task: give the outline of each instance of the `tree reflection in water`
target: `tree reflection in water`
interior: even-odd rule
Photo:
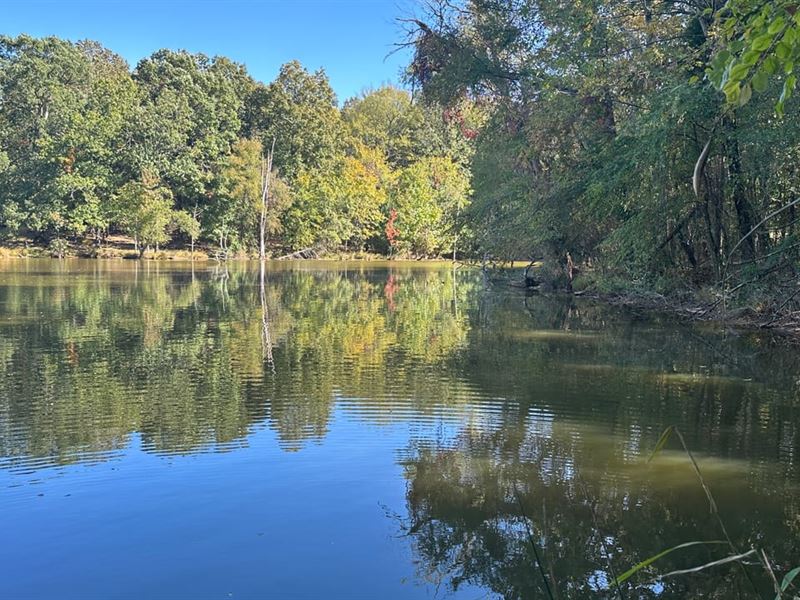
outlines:
[[[798,356],[769,337],[693,329],[656,317],[643,318],[569,297],[524,297],[515,292],[484,288],[480,274],[464,268],[318,263],[186,267],[155,263],[26,261],[3,265],[0,295],[0,468],[28,472],[52,465],[101,460],[127,448],[133,436],[140,436],[144,452],[162,454],[210,452],[246,445],[255,428],[271,427],[282,449],[295,452],[325,440],[337,409],[372,429],[377,440],[388,425],[407,425],[408,435],[397,450],[405,477],[407,511],[397,519],[412,545],[421,579],[456,589],[469,583],[511,599],[546,595],[526,530],[534,531],[548,577],[561,598],[610,597],[609,576],[677,543],[721,537],[685,455],[670,450],[648,467],[643,460],[666,425],[679,425],[712,487],[725,521],[739,548],[764,547],[780,574],[793,567],[798,555]],[[708,572],[648,584],[639,576],[626,590],[626,597],[752,597],[738,569],[725,565]],[[688,549],[658,561],[657,572],[700,564],[724,554],[718,547]],[[752,567],[759,586],[771,590],[761,571]]]

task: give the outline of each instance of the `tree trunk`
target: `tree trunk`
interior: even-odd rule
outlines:
[[[740,238],[747,237],[757,220],[754,215],[753,209],[747,198],[743,178],[739,146],[737,141],[734,137],[728,144],[728,173],[731,180],[733,192],[733,202],[735,207]],[[742,257],[745,261],[754,259],[756,251],[756,240],[754,235],[750,235],[741,246]],[[734,129],[735,125],[729,121],[729,129]]]
[[[194,260],[195,244],[195,237],[196,236],[192,235],[190,241],[191,255],[191,259]],[[199,217],[198,204],[196,200],[194,207],[192,215],[195,220],[199,223]]]
[[[271,147],[266,157],[262,159],[261,186],[262,195],[261,202],[259,254],[260,261],[264,261],[266,257],[266,229],[267,217],[270,200],[270,188],[275,142],[275,138],[273,138]]]

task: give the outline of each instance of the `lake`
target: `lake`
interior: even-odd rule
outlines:
[[[773,336],[733,331],[717,325],[694,326],[563,295],[528,295],[506,286],[487,285],[480,270],[446,264],[315,262],[240,264],[57,260],[0,261],[0,567],[0,597],[9,599],[214,598],[616,598],[773,598],[772,584],[756,559],[658,579],[657,575],[698,566],[755,547],[765,551],[778,577],[799,564],[800,363],[796,349]],[[646,461],[666,426],[676,426],[696,459],[732,542],[688,546],[662,558],[617,589],[610,581],[641,560],[680,543],[725,539],[691,463],[674,435],[651,462]]]

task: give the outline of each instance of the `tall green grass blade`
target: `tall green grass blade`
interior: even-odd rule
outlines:
[[[514,492],[521,514],[526,520],[526,529],[529,541],[534,553],[539,571],[542,578],[547,595],[550,600],[555,600],[555,595],[551,589],[545,569],[534,538],[533,532],[527,522],[528,518],[525,511],[520,495],[515,482],[514,481],[513,488]]]
[[[792,583],[795,578],[800,574],[800,567],[797,567],[788,572],[784,577],[781,584],[781,592],[785,592]],[[781,594],[775,596],[775,600],[780,600]]]
[[[708,500],[710,512],[715,518],[729,546],[735,555],[741,554],[732,540],[723,521],[720,516],[715,499],[701,472],[697,462],[685,441],[681,432],[676,426],[673,425],[666,428],[657,443],[655,448],[648,461],[652,459],[663,447],[673,433],[677,436],[683,448],[689,459]],[[750,574],[741,561],[738,561],[740,568],[752,587],[755,594],[758,595],[757,588]]]
[[[728,544],[724,541],[718,541],[694,541],[680,544],[665,550],[642,561],[631,568],[616,578],[615,583],[620,584],[627,580],[635,574],[653,563],[659,559],[677,550],[698,545],[715,544]]]
[[[667,427],[661,435],[658,441],[649,457],[647,462],[649,462],[661,451],[668,441],[672,434],[675,429],[675,425],[671,425]]]

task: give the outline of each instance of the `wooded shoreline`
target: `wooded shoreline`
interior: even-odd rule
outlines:
[[[770,331],[793,343],[800,343],[800,316],[785,305],[778,310],[732,305],[721,290],[709,288],[663,295],[652,291],[630,289],[626,290],[601,291],[592,287],[580,287],[573,291],[557,290],[552,293],[564,294],[619,307],[642,314],[664,314],[682,321],[700,324],[711,323],[732,328],[743,333]],[[31,244],[0,245],[0,259],[34,259],[141,260],[147,262],[255,262],[259,260],[257,253],[241,254],[224,258],[216,257],[209,247],[197,247],[193,254],[188,248],[178,247],[147,251],[142,255],[135,251],[130,241],[126,244],[117,243],[99,248],[86,244],[72,248],[61,257],[53,256],[52,251],[44,246]],[[481,268],[478,262],[453,261],[445,257],[430,257],[388,256],[365,252],[338,252],[322,253],[310,259],[288,255],[276,255],[268,257],[267,262],[312,260],[321,261],[390,262],[400,264],[413,264],[452,263],[460,268]],[[525,272],[521,262],[513,262],[503,269],[512,274],[501,282],[495,281],[493,285],[523,289],[530,295],[541,293],[535,289],[525,288],[524,282]]]
[[[106,244],[111,236],[128,236],[138,257],[183,259],[311,256],[522,259],[544,263],[541,280],[556,289],[595,290],[600,293],[656,293],[681,306],[683,296],[695,296],[703,316],[736,307],[780,321],[800,310],[800,234],[796,192],[800,105],[790,100],[797,78],[790,73],[800,58],[800,12],[787,0],[759,4],[752,12],[745,0],[673,11],[600,2],[593,7],[514,2],[507,6],[466,0],[461,8],[436,0],[407,26],[406,46],[414,52],[402,81],[415,91],[385,85],[340,103],[323,69],[311,73],[296,60],[285,63],[273,82],[259,82],[231,59],[162,48],[133,66],[97,42],[0,35],[0,239],[12,246],[1,253],[50,256],[127,257],[132,253]],[[44,248],[18,250],[11,240],[28,238]]]
[[[119,242],[120,236],[114,236],[118,239],[112,243],[98,245],[88,242],[71,244],[63,247],[57,252],[53,248],[32,242],[18,241],[14,243],[0,243],[0,259],[96,259],[101,260],[116,259],[154,261],[195,261],[199,262],[212,261],[222,262],[233,261],[259,261],[259,254],[257,250],[231,252],[223,255],[217,247],[206,245],[197,245],[193,251],[189,245],[172,245],[165,247],[145,249],[143,253],[134,248],[133,241]],[[306,248],[296,251],[287,251],[283,249],[273,249],[266,254],[266,261],[313,260],[348,260],[370,262],[379,261],[414,262],[452,262],[451,258],[432,256],[426,257],[400,254],[388,255],[366,251],[326,250],[310,248]]]
[[[792,343],[800,343],[800,319],[795,311],[761,312],[749,307],[731,308],[723,308],[715,301],[709,302],[698,299],[696,295],[681,298],[636,292],[618,293],[603,293],[591,291],[583,292],[579,291],[574,295],[613,305],[642,314],[664,314],[688,323],[701,324],[714,324],[726,327],[738,333],[746,333],[769,332],[778,335]]]

